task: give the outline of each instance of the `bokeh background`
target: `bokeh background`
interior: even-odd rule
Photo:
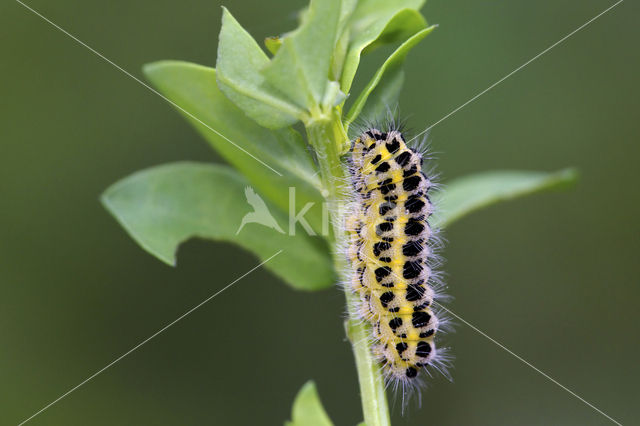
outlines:
[[[168,104],[12,0],[0,4],[0,425],[18,423],[258,263],[251,255],[227,244],[193,240],[180,248],[178,268],[171,269],[140,249],[98,203],[99,195],[110,183],[142,168],[177,160],[222,161]],[[446,251],[452,310],[625,425],[640,423],[639,254],[640,181],[638,3],[626,1],[432,130],[430,137],[444,180],[488,169],[556,170],[568,166],[578,166],[583,178],[570,192],[543,194],[484,210],[452,226]],[[362,419],[352,356],[342,330],[343,296],[336,288],[313,294],[294,292],[265,270],[260,269],[31,421],[35,425],[278,425],[288,418],[293,397],[305,380],[315,379],[324,404],[337,425],[353,425]],[[441,26],[410,54],[401,109],[415,130],[428,126],[612,4],[608,1],[489,1],[431,0],[423,11],[428,20]],[[462,323],[446,341],[456,355],[453,384],[437,377],[424,393],[423,406],[401,417],[398,403],[393,407],[395,425],[608,425],[608,420]],[[182,59],[214,66],[221,5],[212,0],[62,1],[28,0],[28,4],[138,77],[142,64],[159,59]],[[292,29],[303,1],[229,0],[226,4],[257,39]],[[362,87],[383,56],[368,57],[357,87]]]

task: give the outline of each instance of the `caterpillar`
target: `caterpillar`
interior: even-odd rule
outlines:
[[[354,201],[347,217],[347,232],[349,237],[347,254],[350,262],[351,290],[358,295],[357,309],[362,319],[371,325],[372,352],[379,361],[386,381],[404,389],[417,387],[420,380],[420,372],[430,365],[441,371],[446,355],[439,352],[435,345],[435,338],[441,325],[432,305],[437,294],[434,288],[435,274],[432,270],[434,232],[427,221],[434,210],[428,194],[434,183],[422,172],[423,159],[421,153],[409,147],[400,131],[392,127],[385,132],[370,127],[352,142],[348,161]]]

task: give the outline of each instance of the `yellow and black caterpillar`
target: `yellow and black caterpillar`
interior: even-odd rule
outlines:
[[[434,235],[428,221],[433,209],[428,193],[433,184],[422,171],[422,154],[408,147],[400,131],[391,129],[387,133],[371,127],[352,142],[349,163],[355,201],[347,219],[347,230],[350,236],[348,255],[351,266],[351,289],[359,295],[359,310],[363,319],[372,325],[373,354],[379,359],[387,380],[405,386],[415,384],[421,370],[437,361],[434,339],[440,325],[433,310],[434,292],[431,282],[433,278],[429,260],[433,255],[431,241]]]

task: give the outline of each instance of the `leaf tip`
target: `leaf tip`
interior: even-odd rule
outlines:
[[[316,385],[314,380],[312,379],[310,379],[302,386],[299,392],[299,394],[316,391]]]
[[[141,68],[144,75],[147,76],[150,74],[157,65],[159,63],[156,61],[157,62],[152,62],[143,64]]]
[[[320,398],[313,380],[308,380],[301,388],[295,397],[291,414],[291,421],[284,425],[291,426],[305,426],[309,425],[322,426],[334,426],[330,419],[320,400]]]
[[[128,234],[147,252],[165,264],[171,267],[177,267],[177,257],[176,253],[179,246],[177,246],[175,251],[171,254],[166,254],[154,249],[145,240],[138,237],[138,236],[119,212],[117,206],[112,203],[111,197],[118,189],[122,182],[121,180],[111,185],[100,194],[99,201],[103,207],[125,231]]]
[[[112,190],[113,185],[111,185],[100,194],[99,199],[100,204],[103,206],[108,213],[115,217],[115,212],[111,205],[110,206],[109,195]]]
[[[222,21],[223,25],[230,19],[235,22],[237,22],[229,10],[226,6],[222,5],[221,7],[222,11]]]
[[[576,185],[580,178],[580,174],[577,168],[571,167],[560,170],[554,174],[551,178],[551,183],[549,186],[550,189],[555,189],[559,190],[570,189]]]
[[[159,61],[150,62],[142,65],[142,72],[145,77],[151,80],[154,74],[160,69],[168,65],[172,61],[166,60],[161,60]]]
[[[580,178],[580,171],[576,168],[570,167],[572,168],[567,168],[560,171],[560,173],[563,179],[572,184],[574,184],[578,182]]]

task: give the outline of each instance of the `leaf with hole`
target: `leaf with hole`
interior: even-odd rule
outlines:
[[[180,162],[153,167],[133,174],[115,183],[104,192],[101,199],[103,204],[137,243],[151,254],[170,265],[175,265],[177,249],[181,243],[195,237],[235,243],[254,254],[263,261],[278,253],[264,265],[294,288],[302,290],[317,290],[332,286],[335,282],[331,258],[323,238],[309,236],[299,228],[294,236],[290,236],[287,216],[253,190],[247,180],[228,166],[187,162]]]

